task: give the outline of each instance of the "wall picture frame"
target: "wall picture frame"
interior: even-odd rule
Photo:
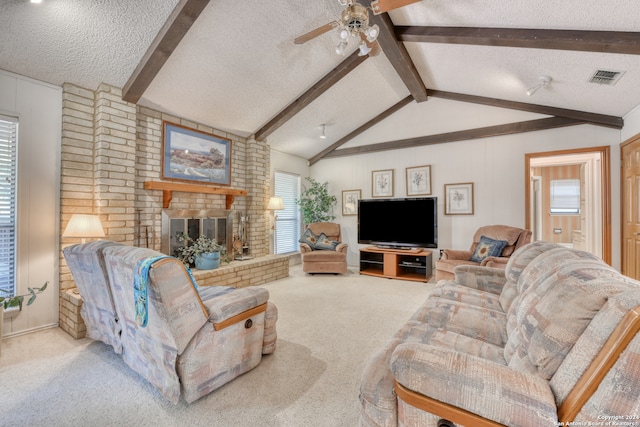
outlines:
[[[418,166],[406,168],[406,196],[426,196],[432,194],[431,185],[431,165],[424,165],[422,166]]]
[[[393,186],[394,170],[381,170],[377,171],[372,171],[372,197],[393,197]]]
[[[357,215],[358,211],[358,202],[361,198],[361,190],[342,190],[342,215],[344,216]]]
[[[230,139],[165,121],[163,123],[162,179],[195,182],[203,184],[231,185],[231,153],[232,143]]]
[[[455,184],[444,184],[445,194],[445,215],[474,215],[474,187],[473,183],[457,183]]]

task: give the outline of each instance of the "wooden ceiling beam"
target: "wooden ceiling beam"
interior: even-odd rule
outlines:
[[[209,2],[209,0],[180,0],[167,20],[151,44],[149,48],[123,88],[123,100],[133,103],[137,103],[170,56]]]
[[[325,158],[332,158],[370,153],[384,151],[462,141],[473,140],[483,138],[515,134],[585,124],[581,121],[567,118],[555,117],[507,124],[452,132],[440,134],[417,137],[350,148],[335,150],[325,156]]]
[[[311,166],[316,163],[330,153],[354,138],[388,117],[413,101],[413,97],[409,95],[388,109],[378,115],[347,135],[325,149],[315,156],[308,160],[308,165]]]
[[[336,67],[278,114],[265,125],[255,133],[256,140],[262,141],[278,128],[307,106],[340,80],[347,75],[359,65],[368,58],[368,55],[362,56],[358,56],[358,49]]]
[[[511,101],[472,95],[462,94],[428,89],[429,96],[439,98],[472,103],[536,113],[568,118],[578,120],[582,122],[618,129],[623,128],[624,122],[621,117],[592,113],[581,111],[552,107],[534,104]]]
[[[395,33],[397,39],[404,42],[420,42],[510,47],[586,51],[621,54],[640,54],[640,32],[600,31],[533,29],[496,28],[459,27],[403,26],[396,26]]]
[[[370,14],[369,21],[371,25],[376,24],[380,27],[380,33],[377,38],[377,40],[384,53],[405,85],[416,102],[423,102],[427,100],[427,90],[404,44],[396,38],[394,25],[387,13],[376,15]],[[371,7],[371,0],[362,0],[361,4],[366,7]]]

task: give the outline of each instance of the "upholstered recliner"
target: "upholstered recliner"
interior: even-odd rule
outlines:
[[[488,267],[505,268],[510,256],[514,251],[530,242],[532,233],[528,230],[510,226],[502,225],[487,225],[479,228],[474,235],[473,241],[469,250],[460,250],[444,249],[442,255],[441,259],[436,262],[436,281],[445,279],[451,281],[454,277],[454,268],[459,265],[479,265]],[[494,241],[507,241],[499,256],[493,256],[479,257],[474,259],[481,259],[480,261],[472,260],[483,236]]]
[[[114,346],[115,352],[121,352],[124,362],[158,389],[163,396],[173,403],[178,403],[180,397],[190,403],[259,365],[262,355],[275,351],[277,308],[268,300],[269,294],[266,289],[258,287],[235,288],[223,286],[198,287],[182,263],[175,258],[166,256],[153,250],[103,242],[92,242],[64,248],[64,255],[81,294],[92,307],[82,312],[92,336]],[[95,298],[96,288],[100,288],[101,298]]]
[[[300,249],[303,271],[309,273],[347,273],[347,244],[342,243],[340,225],[335,223],[324,222],[309,224],[300,244]],[[324,244],[318,240],[323,235],[332,243]]]

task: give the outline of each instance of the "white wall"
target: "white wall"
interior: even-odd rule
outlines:
[[[622,136],[620,141],[623,142],[639,134],[640,134],[640,105],[637,107],[624,117],[624,127],[621,132]]]
[[[19,294],[26,294],[28,287],[40,287],[44,282],[49,281],[48,289],[39,296],[33,305],[24,307],[22,311],[5,313],[4,332],[5,336],[58,324],[59,300],[58,282],[59,270],[59,196],[62,89],[0,70],[0,113],[19,118],[18,151],[18,227],[17,282]]]
[[[371,198],[371,172],[377,170],[394,169],[394,197],[406,197],[405,168],[423,165],[432,165],[432,196],[438,196],[439,232],[439,248],[465,249],[469,247],[472,235],[479,226],[490,224],[505,224],[524,227],[525,217],[525,154],[529,153],[611,145],[612,217],[612,264],[619,269],[620,262],[620,237],[619,199],[620,179],[618,171],[620,164],[619,153],[620,131],[591,125],[582,125],[572,127],[453,143],[443,144],[324,160],[312,165],[311,176],[321,182],[328,181],[330,191],[338,197],[337,220],[342,226],[344,240],[349,244],[348,263],[353,266],[358,264],[357,216],[341,216],[341,190],[361,189],[363,198]],[[444,215],[444,184],[474,182],[474,215],[456,216]]]

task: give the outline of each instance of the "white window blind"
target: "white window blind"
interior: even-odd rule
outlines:
[[[300,184],[301,180],[299,175],[275,171],[274,195],[281,197],[283,201],[284,209],[275,212],[277,215],[277,219],[274,239],[275,243],[274,248],[276,254],[283,254],[297,251],[299,247],[298,241],[300,237],[301,223],[301,218],[299,206],[294,202],[300,195]]]
[[[16,203],[17,187],[16,183],[17,173],[17,140],[18,124],[17,119],[0,115],[0,289],[15,296],[15,276],[16,230]]]
[[[555,214],[580,214],[580,180],[576,179],[565,179],[561,180],[551,180],[550,197],[550,213]]]

